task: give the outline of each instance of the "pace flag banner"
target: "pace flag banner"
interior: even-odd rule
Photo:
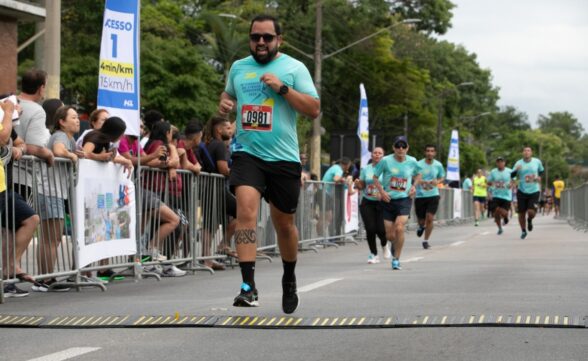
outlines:
[[[357,133],[360,140],[361,154],[361,168],[363,168],[367,165],[370,158],[369,145],[369,125],[367,95],[363,83],[360,86],[360,104],[358,124],[358,129]]]
[[[134,185],[122,166],[109,162],[99,162],[80,158],[78,166],[78,182],[75,189],[76,194],[75,213],[79,216],[75,218],[77,232],[76,236],[78,253],[78,267],[82,268],[89,264],[109,257],[131,255],[136,254],[136,219],[135,190]]]
[[[126,134],[138,136],[140,132],[139,61],[139,7],[140,0],[106,0],[103,25],[99,67],[99,79],[98,86],[97,107],[106,109],[113,116],[117,116],[123,119],[127,125]]]
[[[446,179],[449,181],[460,181],[460,171],[459,148],[459,144],[458,131],[454,129],[452,132],[449,151],[448,157],[447,168],[447,174]]]

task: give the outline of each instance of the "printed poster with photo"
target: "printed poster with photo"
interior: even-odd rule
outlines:
[[[109,257],[131,255],[136,254],[136,223],[135,190],[134,185],[122,166],[114,164],[81,159],[78,166],[78,182],[76,190],[76,218],[79,268],[84,267],[89,264]]]
[[[346,189],[344,194],[345,200],[345,225],[344,230],[346,234],[352,232],[359,230],[359,214],[358,199],[359,201],[358,193],[351,195],[348,189]]]

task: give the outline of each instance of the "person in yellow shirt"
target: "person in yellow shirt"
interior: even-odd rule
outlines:
[[[33,288],[39,285],[30,274],[21,268],[21,259],[33,237],[34,232],[40,221],[39,217],[20,195],[7,188],[5,167],[3,162],[0,158],[0,224],[3,229],[1,238],[2,242],[2,265],[3,277],[10,279],[16,279],[20,281],[33,283]],[[2,114],[0,121],[0,146],[7,146],[12,133],[12,116],[16,106],[9,99],[0,103]],[[20,289],[13,283],[4,283],[3,291],[5,297],[24,297],[30,295],[27,291]]]
[[[554,218],[558,218],[560,213],[560,205],[561,193],[565,188],[565,181],[561,180],[559,175],[556,175],[553,183],[554,193]]]
[[[473,195],[474,199],[475,221],[475,226],[479,226],[479,221],[482,214],[483,214],[486,203],[487,193],[487,182],[486,178],[483,173],[482,169],[478,169],[475,176],[473,178]]]

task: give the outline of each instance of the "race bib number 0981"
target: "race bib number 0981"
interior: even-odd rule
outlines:
[[[272,125],[273,107],[269,106],[259,105],[242,105],[242,130],[265,131],[272,131]]]

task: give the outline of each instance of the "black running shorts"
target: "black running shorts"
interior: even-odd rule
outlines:
[[[301,185],[301,164],[296,162],[280,161],[268,162],[244,152],[235,152],[232,156],[232,164],[230,176],[230,186],[233,194],[237,186],[251,186],[258,190],[262,196],[279,210],[285,213],[294,214],[297,208]]]
[[[540,192],[530,194],[524,193],[519,190],[517,193],[518,212],[525,212],[531,209],[537,210],[540,196]]]
[[[485,204],[486,202],[486,197],[475,196],[473,197],[474,201],[475,202],[479,202],[481,204]]]
[[[17,231],[25,220],[35,215],[35,211],[28,205],[20,194],[7,189],[7,191],[0,193],[0,206],[1,222],[2,226],[14,231]]]
[[[417,218],[421,220],[425,219],[427,213],[435,215],[438,209],[439,201],[441,196],[432,196],[434,197],[415,198],[415,210]]]
[[[511,202],[507,200],[500,198],[498,198],[494,197],[491,203],[492,205],[492,207],[490,209],[491,212],[493,212],[497,209],[495,208],[500,208],[506,210],[510,210],[511,204]]]
[[[412,203],[412,199],[408,197],[407,198],[395,199],[390,200],[390,202],[386,202],[382,201],[382,205],[384,217],[384,220],[394,222],[398,216],[409,216],[411,211]]]

